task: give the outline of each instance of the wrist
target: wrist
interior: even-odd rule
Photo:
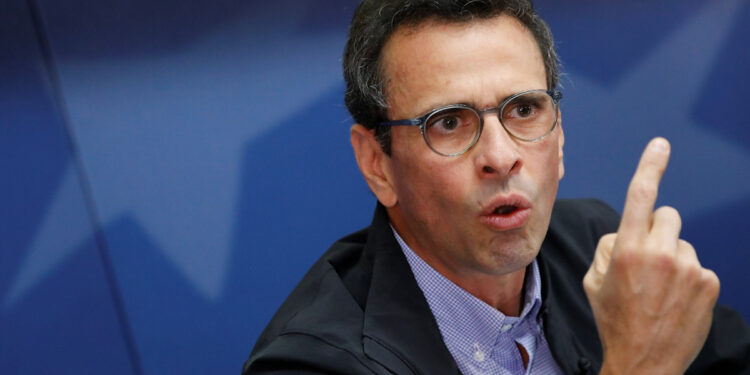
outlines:
[[[607,359],[605,354],[599,375],[628,375],[632,374],[647,375],[682,375],[687,368],[678,369],[673,364],[665,362],[660,363],[656,363],[644,361],[634,363],[631,361],[621,361],[611,358]],[[624,357],[628,359],[633,357]]]
[[[603,362],[599,375],[619,375],[620,373],[615,366],[611,366],[611,361],[607,361],[606,358]]]

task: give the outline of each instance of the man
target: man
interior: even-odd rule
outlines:
[[[336,242],[310,270],[265,329],[245,366],[244,373],[432,374],[527,373],[535,374],[590,373],[613,374],[750,373],[750,329],[735,312],[715,305],[720,282],[712,271],[702,268],[691,245],[679,239],[680,219],[676,210],[666,207],[653,210],[659,183],[669,157],[669,144],[660,137],[649,142],[632,180],[621,221],[611,209],[596,201],[555,201],[558,183],[564,174],[563,153],[564,138],[557,86],[558,75],[551,33],[527,1],[456,0],[364,1],[354,15],[344,59],[348,108],[358,123],[351,128],[351,141],[359,168],[379,202],[371,227]]]

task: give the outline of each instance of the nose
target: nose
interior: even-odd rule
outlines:
[[[482,133],[475,147],[475,161],[478,174],[483,178],[505,178],[511,175],[518,173],[522,165],[521,155],[518,148],[518,144],[512,137],[503,127],[496,114],[485,114]]]

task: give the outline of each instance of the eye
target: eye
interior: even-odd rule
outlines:
[[[527,117],[531,115],[534,109],[531,105],[527,104],[522,104],[517,107],[516,111],[520,117]]]
[[[457,131],[462,128],[472,127],[476,116],[472,111],[462,108],[450,108],[436,113],[427,121],[427,129],[431,132],[438,132],[444,134],[449,134]]]
[[[523,102],[513,103],[506,108],[505,118],[527,118],[532,117],[536,115],[538,111],[538,104],[528,101]]]
[[[455,129],[459,126],[461,122],[460,118],[454,115],[444,115],[439,118],[434,120],[430,122],[430,127],[437,127],[441,129],[446,131],[450,131]]]
[[[436,110],[427,120],[424,129],[424,134],[427,144],[435,151],[444,155],[453,155],[467,150],[476,140],[479,134],[480,122],[477,112],[471,108],[459,105]]]
[[[524,140],[533,140],[544,135],[554,127],[556,116],[555,105],[550,95],[540,90],[535,90],[520,94],[509,101],[502,109],[502,123],[506,130],[517,138]]]

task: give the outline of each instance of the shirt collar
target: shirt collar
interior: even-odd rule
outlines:
[[[395,237],[405,255],[420,288],[423,292],[437,323],[446,344],[450,351],[458,350],[469,356],[479,347],[484,353],[493,353],[492,349],[501,335],[511,334],[516,326],[531,324],[536,325],[538,312],[541,305],[541,282],[539,268],[535,258],[527,268],[524,284],[524,303],[520,317],[509,317],[452,282],[433,268],[417,255],[403,240],[391,226]]]

